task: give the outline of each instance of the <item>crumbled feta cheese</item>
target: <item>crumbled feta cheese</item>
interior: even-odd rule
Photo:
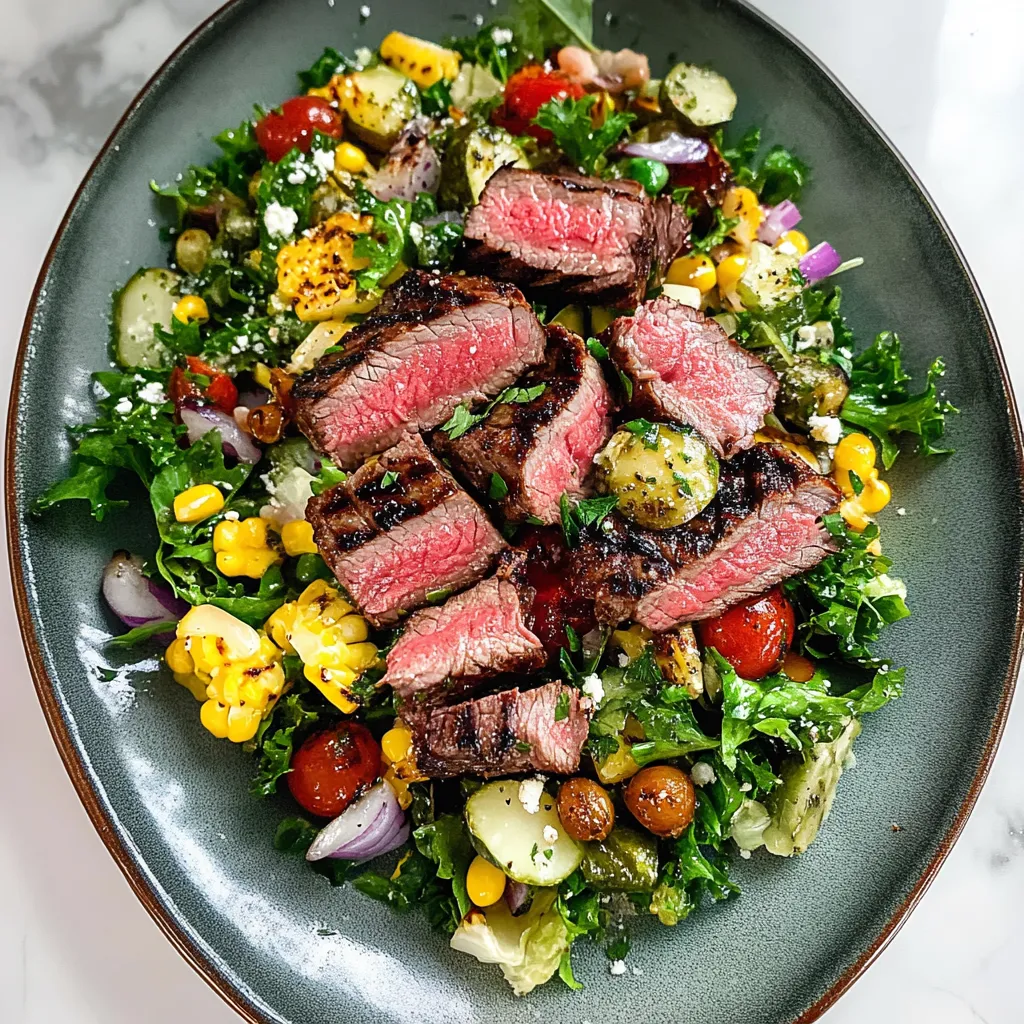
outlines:
[[[543,831],[543,837],[545,842],[552,844],[557,841],[558,837],[557,829],[550,825],[545,825]]]
[[[322,178],[334,171],[335,167],[335,150],[316,150],[311,155],[311,159],[314,166],[317,170]]]
[[[906,516],[906,510],[903,506],[896,509],[896,514],[899,516]]]
[[[122,397],[114,407],[114,411],[121,415],[128,415],[132,410],[133,406],[131,401],[126,397]]]
[[[302,167],[295,167],[287,176],[288,183],[294,185],[300,185],[305,183],[307,179],[307,175],[305,171]]]
[[[751,858],[751,851],[742,848],[738,851],[741,858],[746,860]]]
[[[744,782],[739,785],[739,790],[742,792],[747,792],[751,791],[752,787],[751,783],[747,782]]]
[[[626,966],[624,960],[613,960],[608,969],[613,976],[618,976],[623,975],[626,971]]]
[[[235,521],[239,520],[240,516],[239,512],[235,510],[228,510],[224,515],[224,519],[231,521]]]
[[[602,680],[595,672],[585,677],[581,688],[583,693],[594,701],[595,705],[599,706],[604,697],[604,690]]]
[[[601,527],[604,532],[608,533],[612,531],[614,527],[612,521],[606,518],[602,522]]]
[[[703,761],[699,761],[693,765],[690,774],[694,785],[701,787],[712,784],[716,781],[717,777],[712,766]]]
[[[630,663],[630,659],[628,655],[624,652],[619,652],[617,659],[619,667],[624,668],[628,667]]]
[[[166,400],[166,394],[163,387],[159,381],[151,381],[138,391],[138,398],[142,401],[151,404],[163,404]]]
[[[503,45],[512,41],[513,33],[511,29],[499,27],[492,28],[491,36],[493,41],[496,45]]]
[[[294,232],[298,219],[298,212],[275,201],[269,204],[264,214],[264,223],[268,232],[273,236],[288,237]]]
[[[837,417],[812,415],[808,419],[811,437],[826,444],[833,445],[838,443],[842,435],[842,423]]]
[[[795,347],[797,351],[803,351],[815,345],[817,338],[817,333],[814,325],[804,325],[799,328],[797,332],[798,341],[796,343]]]
[[[371,14],[371,10],[370,6],[365,4],[361,6],[359,11],[361,18],[365,19],[369,18]]]
[[[518,799],[528,814],[538,814],[540,807],[540,801],[544,791],[542,777],[537,776],[520,782],[518,793]]]
[[[267,331],[269,339],[273,342],[276,342],[279,336],[280,330],[277,326],[272,326]]]
[[[477,13],[473,18],[473,24],[478,27],[480,27],[483,25],[484,19],[482,14]]]

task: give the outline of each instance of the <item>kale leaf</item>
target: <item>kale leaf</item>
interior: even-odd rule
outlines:
[[[551,132],[557,145],[573,164],[588,175],[598,173],[604,166],[606,153],[619,139],[634,119],[634,115],[624,112],[614,112],[607,114],[602,124],[595,126],[591,111],[598,98],[593,93],[577,100],[570,97],[560,100],[552,100],[542,105],[532,123]]]
[[[255,748],[259,756],[257,772],[250,785],[250,790],[255,796],[265,797],[276,792],[278,780],[291,770],[291,762],[296,742],[310,727],[319,722],[324,711],[324,701],[301,677],[301,672],[289,671],[288,675],[293,678],[293,689],[279,701],[271,715],[261,722],[255,738]]]
[[[413,838],[418,851],[436,864],[436,875],[438,879],[450,881],[453,895],[459,916],[453,921],[455,928],[472,906],[466,887],[466,874],[475,854],[462,815],[442,814],[433,821],[416,829]]]
[[[298,78],[304,89],[319,88],[326,86],[335,75],[345,75],[357,70],[361,70],[364,66],[356,60],[345,55],[328,46],[309,69],[298,72]]]
[[[775,205],[786,199],[797,201],[810,179],[809,166],[787,148],[780,145],[772,146],[761,160],[756,159],[761,141],[761,131],[755,127],[748,130],[735,146],[727,147],[722,144],[720,134],[716,139],[724,157],[732,168],[736,184],[749,187],[756,192],[764,205]]]
[[[515,36],[510,28],[500,23],[482,26],[475,35],[463,37],[449,37],[444,40],[444,45],[460,53],[465,61],[482,67],[504,86],[510,75],[526,61],[527,56],[520,51]]]

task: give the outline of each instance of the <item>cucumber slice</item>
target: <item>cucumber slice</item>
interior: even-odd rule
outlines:
[[[583,855],[581,847],[566,834],[559,819],[554,798],[545,792],[541,794],[538,811],[531,815],[519,798],[520,781],[516,780],[500,780],[485,784],[468,799],[465,809],[466,820],[470,831],[488,857],[515,881],[537,886],[553,886],[565,879],[579,866]],[[554,829],[558,837],[550,841],[544,836],[546,826]]]
[[[165,347],[155,336],[154,326],[159,325],[166,329],[170,323],[173,309],[178,299],[179,275],[167,269],[141,269],[128,281],[115,300],[114,327],[115,358],[121,366],[129,368],[135,367],[156,368],[163,364],[168,353]]]
[[[737,97],[728,80],[716,72],[696,65],[681,63],[674,66],[662,83],[662,105],[694,128],[708,128],[727,122],[732,118],[737,102]]]

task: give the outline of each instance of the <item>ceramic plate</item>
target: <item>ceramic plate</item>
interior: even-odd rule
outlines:
[[[800,205],[814,233],[867,263],[844,279],[845,308],[862,341],[884,327],[898,330],[917,373],[939,353],[947,357],[949,398],[963,411],[949,426],[956,456],[928,462],[902,456],[889,479],[904,517],[883,513],[883,538],[910,590],[914,617],[891,628],[887,654],[910,667],[905,698],[871,718],[829,823],[808,855],[788,862],[761,855],[740,864],[741,898],[707,908],[676,930],[638,921],[631,959],[644,973],[611,977],[600,948],[581,949],[577,974],[587,987],[576,995],[557,982],[515,1001],[496,970],[450,950],[417,916],[399,918],[351,889],[340,890],[271,849],[271,836],[286,804],[251,800],[244,756],[199,728],[193,699],[150,659],[133,663],[102,645],[117,625],[99,598],[100,572],[115,547],[145,550],[153,541],[135,516],[113,514],[98,528],[81,508],[63,507],[39,521],[27,516],[28,503],[62,472],[68,453],[64,426],[90,416],[89,373],[105,366],[110,296],[137,266],[164,263],[149,179],[170,180],[185,164],[211,156],[210,135],[248,114],[255,100],[270,106],[295,92],[294,70],[308,65],[324,46],[375,45],[391,27],[432,38],[466,27],[480,0],[376,0],[364,25],[355,0],[235,0],[194,33],[146,87],[103,150],[73,203],[44,266],[22,340],[7,445],[7,509],[15,588],[33,676],[62,757],[99,831],[140,897],[177,947],[244,1017],[259,1022],[445,1022],[565,1020],[770,1024],[814,1020],[876,955],[918,899],[956,838],[985,778],[1004,720],[1020,656],[1021,435],[1001,355],[978,291],[941,219],[900,157],[815,59],[748,7],[718,0],[647,0],[638,19],[635,4],[611,0],[618,27],[608,29],[599,1],[598,42],[644,49],[657,69],[678,58],[711,63],[731,80],[740,98],[736,125],[762,124],[766,138],[795,145],[813,164],[815,182]]]

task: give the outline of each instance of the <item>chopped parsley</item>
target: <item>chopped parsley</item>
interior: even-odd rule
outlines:
[[[556,143],[572,164],[587,174],[599,173],[607,163],[605,155],[617,142],[635,118],[631,113],[613,112],[606,115],[603,123],[595,127],[592,110],[598,98],[592,93],[577,100],[570,97],[552,100],[542,105],[532,123],[551,132]]]
[[[572,549],[580,544],[581,531],[587,527],[598,526],[618,504],[618,495],[609,495],[589,499],[573,500],[564,492],[560,500],[560,510],[561,524],[567,545]]]
[[[454,441],[487,418],[491,411],[499,404],[527,404],[543,394],[547,385],[543,383],[529,387],[512,386],[504,390],[478,413],[472,413],[467,406],[461,405],[457,407],[450,418],[441,428]]]

